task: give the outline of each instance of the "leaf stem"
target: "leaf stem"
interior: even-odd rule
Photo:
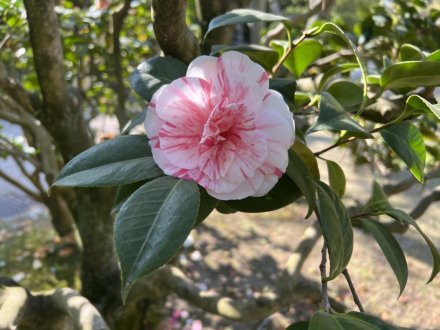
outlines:
[[[321,262],[319,267],[321,275],[322,296],[322,300],[323,306],[327,312],[329,312],[331,307],[330,305],[328,291],[327,281],[325,280],[326,276],[327,251],[327,246],[325,240],[324,241],[323,246],[321,251],[322,259],[321,257]]]
[[[295,47],[299,44],[306,38],[311,34],[306,31],[304,31],[302,35],[297,39],[292,42],[291,37],[289,38],[288,47],[281,58],[272,69],[272,75],[274,75],[279,69],[284,62],[288,57]]]
[[[344,276],[345,277],[348,284],[353,297],[353,299],[356,305],[357,305],[360,312],[364,313],[365,311],[360,300],[352,281],[347,269],[346,269],[342,272]]]
[[[322,154],[335,148],[339,146],[358,139],[358,137],[353,136],[349,138],[344,140],[340,140],[336,142],[332,145],[324,149],[314,153],[315,156],[318,157]],[[391,123],[387,123],[370,131],[371,134],[378,132],[383,129],[388,127],[392,124]]]

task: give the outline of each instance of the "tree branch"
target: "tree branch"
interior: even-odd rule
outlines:
[[[319,267],[321,275],[322,298],[322,301],[324,309],[328,312],[330,311],[330,305],[328,293],[328,289],[326,277],[326,273],[327,253],[327,246],[325,241],[324,239],[323,246],[321,252],[321,256],[322,256],[320,265]]]
[[[165,54],[178,59],[186,63],[190,62],[200,54],[198,41],[196,37],[186,24],[186,16],[187,0],[152,0],[152,6],[153,26],[156,38],[161,48]]]
[[[49,324],[56,327],[53,323],[58,322],[65,328],[74,328],[80,330],[107,330],[109,329],[101,315],[93,305],[85,298],[75,291],[69,288],[64,288],[33,294],[20,287],[5,287],[0,292],[0,329],[15,329],[16,327],[37,328],[42,325],[46,326]]]
[[[116,88],[117,97],[116,116],[118,120],[120,128],[122,129],[128,121],[128,117],[126,113],[125,105],[126,99],[126,90],[124,82],[122,66],[121,64],[122,58],[120,43],[120,34],[126,17],[130,8],[131,0],[125,0],[121,8],[113,13],[112,17],[113,29],[113,51],[114,71],[116,78],[117,87]]]
[[[347,269],[346,268],[343,272],[344,277],[345,277],[348,284],[353,297],[354,301],[358,307],[360,312],[365,312],[365,311],[360,300],[352,281]]]
[[[18,181],[13,178],[2,171],[0,169],[0,177],[25,193],[33,199],[37,201],[41,202],[43,201],[42,196],[28,188]]]

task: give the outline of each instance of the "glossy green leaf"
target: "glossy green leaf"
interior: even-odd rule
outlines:
[[[78,155],[65,165],[54,184],[56,186],[92,187],[93,186],[110,186],[123,185],[144,180],[149,179],[163,175],[162,171],[155,163],[146,136],[142,135],[129,135],[125,136],[120,136],[96,145],[90,148]]]
[[[328,186],[322,182],[314,180],[317,188],[317,204],[322,231],[327,245],[330,262],[330,272],[329,277],[325,280],[332,280],[345,270],[350,260],[353,248],[353,234],[350,217],[345,207],[335,192]]]
[[[298,321],[300,322],[296,322],[288,326],[285,330],[308,330],[310,321]]]
[[[440,61],[440,49],[437,50],[428,55],[425,59],[427,61]]]
[[[307,166],[300,156],[299,153],[298,155],[292,147],[289,151],[289,162],[287,168],[286,173],[289,177],[296,185],[301,191],[307,200],[309,207],[305,218],[308,218],[313,212],[315,204],[316,190],[315,185],[309,183],[312,175]]]
[[[381,76],[381,85],[383,89],[410,88],[415,88],[423,86],[436,86],[440,85],[440,62],[432,61],[410,61],[406,62],[402,62],[391,65],[384,70]]]
[[[185,75],[188,67],[182,62],[172,57],[154,57],[142,63],[136,68],[129,78],[132,88],[144,99],[149,102],[154,94],[162,85],[167,84]]]
[[[122,135],[126,135],[130,133],[131,130],[135,127],[144,123],[146,117],[147,109],[145,109],[143,110],[135,116],[125,125],[120,134]]]
[[[262,197],[250,197],[240,200],[225,201],[224,203],[231,208],[238,211],[245,212],[254,213],[272,211],[283,207],[292,203],[303,195],[300,190],[290,178],[286,175],[284,175],[269,193]]]
[[[358,111],[356,116],[358,116],[362,113],[365,106],[368,98],[367,93],[368,89],[367,88],[367,72],[366,68],[358,51],[356,47],[343,31],[335,24],[330,22],[326,22],[319,27],[313,29],[309,32],[310,36],[314,36],[324,32],[331,33],[338,35],[350,48],[353,52],[362,74],[362,78],[364,82],[363,93],[363,99]]]
[[[270,14],[268,13],[250,9],[235,9],[224,14],[216,17],[210,21],[207,32],[204,37],[206,40],[206,37],[211,31],[220,27],[231,25],[240,24],[254,23],[261,22],[281,22],[287,26],[290,26],[291,23],[289,18],[277,15]]]
[[[248,55],[250,59],[264,67],[265,71],[272,71],[272,69],[276,64],[278,62],[279,56],[277,52],[270,48],[258,45],[239,45],[235,46],[217,45],[213,45],[211,51],[211,55],[218,55],[231,50],[237,51],[242,53]]]
[[[424,176],[424,171],[426,155],[426,150],[422,135],[418,129],[413,124],[406,122],[401,122],[403,123],[394,124],[380,131],[382,137],[391,148],[407,165],[414,177],[421,182],[423,182]]]
[[[297,137],[291,149],[299,156],[306,165],[311,174],[313,178],[319,179],[320,177],[319,168],[317,162],[316,157],[312,151]]]
[[[343,63],[335,66],[324,72],[319,82],[318,89],[320,93],[324,88],[328,81],[334,76],[338,74],[349,72],[353,70],[358,68],[358,64],[356,63]]]
[[[230,214],[235,213],[238,211],[229,206],[224,202],[221,202],[221,201],[217,204],[216,209],[217,211],[223,214]]]
[[[213,197],[209,195],[205,189],[199,186],[200,192],[200,204],[196,221],[196,226],[206,219],[216,207],[219,203],[220,201]]]
[[[334,81],[327,89],[327,92],[333,96],[343,107],[349,107],[347,108],[358,106],[362,103],[363,95],[362,89],[357,85],[349,81],[344,80]]]
[[[289,106],[290,108],[294,108],[295,100],[296,82],[294,79],[286,78],[271,78],[269,81],[269,88],[277,91],[282,94],[285,101]]]
[[[112,213],[118,213],[120,209],[125,202],[133,193],[147,182],[148,181],[138,181],[140,182],[136,182],[118,187],[115,198],[113,204]]]
[[[335,191],[339,198],[341,198],[344,196],[346,187],[346,180],[345,175],[341,167],[335,162],[326,159],[326,163],[328,172],[329,184],[331,188]]]
[[[345,111],[339,102],[331,95],[325,92],[321,96],[320,107],[319,105],[320,110],[317,122],[311,127],[309,129],[305,134],[309,134],[316,131],[327,130],[331,130],[340,131],[345,130],[353,133],[361,137],[366,138],[370,138],[371,134],[364,128],[351,118],[349,116]]]
[[[322,50],[322,45],[316,40],[309,39],[311,40],[305,40],[298,44],[289,55],[286,59],[283,64],[288,70],[294,74],[296,78],[299,78],[309,65],[313,63],[317,59],[321,56]],[[288,43],[283,41],[271,41],[271,47],[274,48],[280,57],[284,54],[287,48]]]
[[[404,112],[394,121],[398,122],[412,116],[416,116],[422,114],[431,113],[435,115],[440,120],[440,104],[433,104],[425,99],[418,95],[412,95],[407,98]]]
[[[400,49],[399,52],[399,57],[400,61],[416,61],[421,60],[425,57],[424,56],[422,52],[417,46],[409,44],[403,44]]]
[[[433,267],[431,275],[428,281],[428,283],[432,281],[440,271],[440,256],[439,252],[436,247],[412,217],[403,211],[398,209],[393,208],[390,203],[389,203],[385,194],[380,186],[377,182],[374,182],[373,187],[372,196],[370,200],[367,204],[364,211],[372,214],[373,215],[381,215],[385,214],[402,223],[406,224],[411,225],[421,234],[428,246],[430,250],[433,260]]]
[[[408,269],[406,261],[405,256],[399,244],[391,233],[379,222],[364,218],[362,218],[362,225],[364,229],[374,237],[379,245],[392,269],[399,283],[400,289],[399,297],[402,294],[406,285],[408,277]]]
[[[309,330],[382,330],[398,330],[398,328],[388,324],[381,320],[371,315],[363,313],[353,312],[346,314],[320,312],[315,313],[310,321]]]
[[[149,182],[137,190],[123,205],[116,218],[114,230],[115,246],[121,267],[123,284],[122,291],[124,301],[131,287],[138,278],[149,274],[165,264],[177,253],[192,229],[196,220],[200,202],[199,189],[195,182],[188,180],[182,180],[171,177],[162,177]]]

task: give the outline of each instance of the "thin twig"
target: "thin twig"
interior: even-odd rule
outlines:
[[[340,140],[335,143],[332,145],[324,149],[314,153],[315,156],[318,157],[322,154],[346,143],[351,142],[358,139],[358,137],[354,136],[344,140]],[[371,130],[369,133],[372,134],[378,132],[383,129],[388,127],[392,124],[390,123],[388,123],[376,128]]]
[[[325,241],[324,239],[323,247],[321,251],[322,257],[321,262],[319,267],[321,275],[322,298],[322,300],[323,306],[327,312],[329,312],[331,307],[330,305],[328,293],[328,289],[326,277],[326,273],[327,253],[327,246]]]
[[[344,276],[345,277],[348,284],[353,297],[354,301],[358,307],[360,312],[365,312],[365,311],[360,300],[355,288],[353,284],[350,276],[347,269],[346,269],[342,272]]]

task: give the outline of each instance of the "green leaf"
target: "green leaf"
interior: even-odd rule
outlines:
[[[416,61],[421,60],[425,57],[424,56],[422,52],[417,46],[409,44],[403,44],[400,49],[399,53],[399,57],[400,61]]]
[[[313,63],[317,59],[321,56],[322,50],[322,45],[318,41],[309,39],[303,41],[296,46],[286,59],[283,64],[288,70],[294,74],[296,78],[299,78],[309,65]],[[288,43],[284,41],[277,41],[279,40],[271,42],[270,46],[275,49],[280,57],[284,54],[287,48]]]
[[[285,101],[289,106],[290,108],[294,108],[295,100],[296,82],[294,79],[286,78],[271,78],[269,81],[269,88],[277,91],[282,94],[283,97]]]
[[[296,322],[288,326],[285,330],[308,330],[310,321],[298,321],[300,322]]]
[[[440,105],[435,103],[435,105],[418,95],[412,95],[407,98],[404,112],[394,121],[399,122],[409,117],[416,116],[421,114],[430,113],[434,114],[440,120]]]
[[[118,213],[120,209],[127,199],[139,188],[144,185],[147,181],[140,181],[138,182],[132,183],[127,185],[123,185],[119,187],[118,187],[115,198],[113,204],[112,213]]]
[[[126,135],[129,134],[132,129],[137,126],[144,123],[146,117],[147,109],[145,109],[136,115],[125,125],[120,134],[122,135]]]
[[[326,163],[328,171],[329,184],[331,188],[335,191],[339,198],[342,198],[345,193],[346,185],[346,180],[345,175],[341,167],[336,163],[332,161],[326,159]]]
[[[199,186],[200,192],[200,203],[197,217],[196,221],[195,226],[199,225],[202,221],[206,219],[216,207],[219,203],[220,201],[213,197],[209,195],[205,189]]]
[[[132,88],[144,99],[149,102],[154,94],[162,85],[167,84],[181,77],[185,76],[188,67],[182,62],[172,57],[154,57],[142,63],[136,68],[129,78]]]
[[[143,135],[129,135],[125,136],[120,136],[96,145],[90,148],[78,155],[65,165],[54,184],[56,186],[88,187],[99,186],[110,186],[123,185],[144,180],[149,179],[163,175],[159,167],[155,164],[147,138]]]
[[[200,202],[199,189],[195,182],[187,180],[182,180],[171,177],[162,177],[149,182],[137,190],[123,205],[116,218],[114,230],[115,246],[121,267],[123,284],[122,293],[124,302],[131,287],[138,278],[149,274],[167,263],[178,251],[188,236],[195,223]]]
[[[229,214],[236,213],[237,211],[229,206],[224,202],[219,202],[216,207],[216,210],[221,213],[224,214]]]
[[[325,280],[329,281],[335,278],[344,271],[350,260],[353,247],[353,234],[350,217],[344,205],[334,191],[324,183],[317,180],[312,180],[316,183],[318,197],[317,204],[322,231],[327,245],[330,262],[330,276]]]
[[[211,51],[211,55],[218,55],[224,53],[224,52],[233,50],[238,51],[249,56],[250,59],[264,67],[265,71],[271,71],[278,61],[279,56],[277,52],[270,48],[258,45],[241,45],[235,46],[217,45],[213,45]]]
[[[316,312],[310,321],[309,330],[382,330],[397,330],[398,328],[394,327],[375,317],[368,314],[355,312],[351,312],[347,314],[343,314],[320,312]]]
[[[343,64],[339,64],[324,72],[319,82],[318,89],[320,93],[324,88],[329,79],[335,75],[342,73],[343,73],[349,72],[359,67],[357,63],[341,63]]]
[[[211,31],[220,27],[231,25],[240,24],[254,23],[261,22],[282,22],[286,27],[290,27],[291,22],[289,18],[255,10],[249,9],[236,9],[216,17],[210,21],[207,32],[205,33],[204,40]]]
[[[428,283],[432,281],[440,271],[440,256],[439,252],[436,247],[429,238],[425,234],[412,217],[403,211],[398,209],[393,208],[390,203],[389,203],[385,194],[380,186],[377,182],[374,182],[373,187],[372,197],[365,207],[365,211],[369,212],[373,215],[381,215],[385,214],[402,223],[406,224],[411,225],[421,234],[428,246],[430,250],[433,260],[433,269],[430,277]]]
[[[269,193],[262,197],[250,197],[240,200],[225,201],[224,203],[231,208],[238,211],[245,212],[254,213],[272,211],[281,208],[292,203],[303,195],[300,190],[288,176],[284,175]]]
[[[308,211],[306,215],[307,219],[313,212],[315,204],[316,189],[315,185],[310,185],[310,179],[312,176],[307,166],[299,155],[295,151],[292,147],[289,151],[289,162],[287,168],[286,173],[289,177],[296,185],[300,189],[302,193],[306,198],[309,205]]]
[[[424,179],[424,171],[426,155],[426,150],[422,135],[418,129],[413,124],[406,122],[401,122],[403,123],[394,124],[380,131],[381,136],[396,154],[406,163],[414,177],[422,183]]]
[[[311,174],[313,178],[319,179],[320,178],[320,174],[317,162],[316,157],[310,149],[302,142],[301,142],[299,138],[296,138],[293,147],[292,145],[292,150],[299,156],[306,165]]]
[[[309,134],[316,131],[325,130],[331,130],[340,131],[345,130],[356,134],[361,137],[366,138],[372,137],[368,130],[359,125],[357,122],[350,118],[343,108],[333,96],[325,92],[321,96],[320,106],[320,110],[317,122],[311,127],[309,129],[305,134]]]
[[[425,59],[427,61],[440,61],[440,49],[437,50],[428,55]]]
[[[363,95],[362,89],[357,85],[349,81],[344,80],[334,81],[327,89],[327,92],[333,96],[343,107],[353,107],[358,106],[362,103]]]
[[[440,62],[432,61],[410,61],[406,62],[402,62],[391,65],[384,70],[381,76],[381,85],[383,89],[410,88],[415,88],[423,86],[436,86],[440,85]]]
[[[363,111],[365,107],[366,103],[368,99],[367,92],[368,91],[367,87],[367,71],[365,66],[362,61],[361,57],[356,47],[342,30],[335,24],[330,22],[326,22],[318,28],[315,28],[309,31],[310,36],[314,36],[324,32],[331,33],[338,35],[352,50],[361,71],[364,83],[363,92],[363,99],[356,116],[359,116]]]
[[[362,225],[366,231],[372,235],[376,240],[384,254],[394,273],[399,283],[400,289],[399,297],[402,294],[406,285],[408,277],[408,269],[406,261],[405,256],[400,246],[392,234],[380,223],[376,221],[370,220],[362,217]]]

